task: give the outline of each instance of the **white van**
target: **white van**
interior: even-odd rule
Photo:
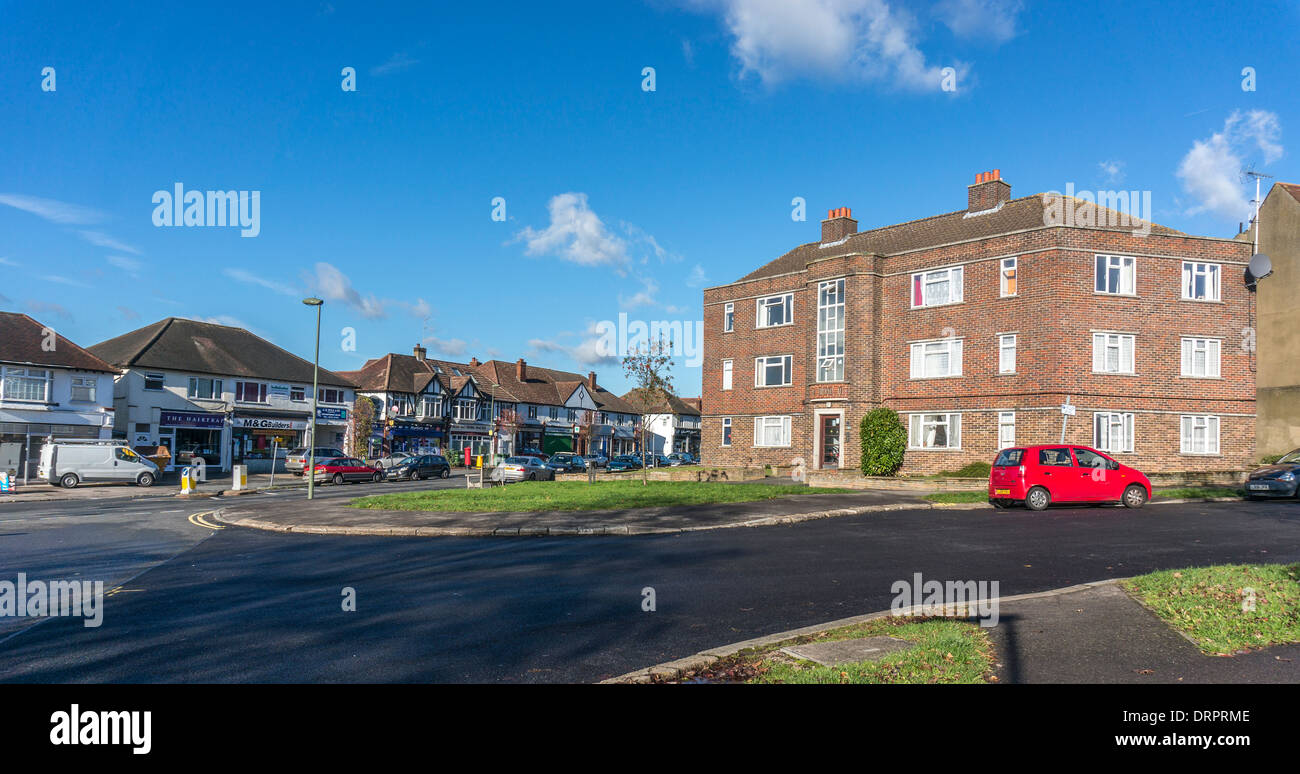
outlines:
[[[146,487],[153,485],[160,475],[157,465],[151,460],[142,457],[121,441],[52,440],[43,444],[37,476],[51,484],[72,488],[83,482],[130,482]]]

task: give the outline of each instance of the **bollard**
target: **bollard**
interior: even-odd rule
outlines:
[[[195,487],[195,480],[192,468],[188,466],[181,468],[181,494],[193,494]]]
[[[234,491],[242,491],[247,489],[247,465],[234,465],[232,469],[233,486],[232,487]]]

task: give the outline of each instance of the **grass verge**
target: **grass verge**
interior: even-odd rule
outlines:
[[[797,638],[741,653],[715,663],[695,678],[711,682],[738,682],[762,684],[882,684],[986,683],[993,664],[993,648],[986,631],[974,623],[956,619],[895,617],[890,616],[851,626]],[[779,650],[792,645],[850,639],[883,635],[915,642],[915,647],[888,655],[879,660],[829,666],[797,659]]]
[[[793,486],[699,482],[651,481],[645,484],[638,480],[609,480],[592,483],[584,481],[524,482],[486,489],[450,489],[407,492],[364,497],[350,502],[350,506],[364,509],[486,512],[493,511],[576,511],[715,504],[759,501],[792,495],[817,495],[852,492],[847,489],[810,489],[803,485]]]
[[[1300,564],[1286,565],[1229,565],[1161,571],[1137,577],[1124,582],[1124,587],[1170,626],[1190,636],[1207,655],[1228,655],[1277,644],[1300,642]]]
[[[933,502],[940,503],[987,503],[989,498],[986,490],[973,491],[941,492],[924,495],[922,499]]]

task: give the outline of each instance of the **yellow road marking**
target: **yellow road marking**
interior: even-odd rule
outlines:
[[[141,592],[145,589],[129,589],[118,586],[105,593],[105,596],[111,596],[120,593],[126,593]]]
[[[213,512],[211,510],[190,515],[187,519],[191,524],[213,530],[221,530],[225,527],[206,521],[203,517]]]

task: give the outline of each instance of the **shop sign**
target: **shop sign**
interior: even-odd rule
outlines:
[[[224,426],[224,415],[209,413],[174,411],[160,411],[160,426],[208,428],[218,429]]]
[[[290,386],[288,385],[270,384],[268,390],[269,395],[288,399],[290,395]]]
[[[301,430],[307,428],[307,422],[300,420],[269,418],[243,417],[237,417],[232,420],[232,426],[239,428],[271,430]]]
[[[317,407],[317,421],[333,422],[342,423],[347,421],[347,409],[343,408]]]

